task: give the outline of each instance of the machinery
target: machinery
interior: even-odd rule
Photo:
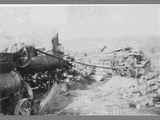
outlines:
[[[0,53],[0,96],[1,108],[1,112],[5,114],[22,114],[27,113],[27,115],[30,111],[22,109],[20,104],[23,100],[23,104],[27,104],[27,107],[30,107],[31,105],[32,104],[28,104],[28,100],[29,101],[33,98],[33,94],[31,89],[28,84],[24,81],[23,80],[22,76],[20,75],[18,71],[16,71],[17,63],[16,59],[18,54],[18,52],[16,53]],[[26,106],[25,109],[27,109]]]
[[[57,54],[59,58],[54,57],[50,56],[46,53],[45,55],[40,54],[35,48],[31,46],[25,46],[18,51],[14,53],[0,53],[0,104],[1,112],[5,114],[27,115],[29,115],[32,113],[32,108],[34,101],[34,96],[33,91],[31,87],[23,78],[22,73],[27,73],[38,72],[57,68],[65,66],[67,62],[66,63],[63,59],[63,53],[55,53],[52,51],[52,55],[53,55]],[[58,38],[58,34],[51,40],[54,44],[54,50],[58,49],[57,48],[56,44],[59,45],[57,44]]]

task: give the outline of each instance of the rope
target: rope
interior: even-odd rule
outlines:
[[[101,66],[90,64],[84,63],[77,61],[72,61],[72,63],[80,64],[86,66],[96,68],[108,69],[112,69],[113,70],[115,68],[105,66]],[[60,57],[55,55],[49,54],[40,50],[37,49],[35,50],[41,53],[49,56],[52,57],[56,58],[60,60],[65,61],[64,59],[60,58]],[[68,56],[68,57],[70,56],[66,55],[64,56]]]

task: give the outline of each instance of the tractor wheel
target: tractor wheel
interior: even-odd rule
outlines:
[[[31,100],[27,98],[22,98],[24,99],[19,100],[15,108],[14,114],[17,115],[23,115],[21,116],[31,115],[31,110],[32,104]]]

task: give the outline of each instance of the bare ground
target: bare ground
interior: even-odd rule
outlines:
[[[135,83],[134,79],[116,76],[114,77],[113,77],[109,80],[104,81],[96,82],[91,85],[88,86],[88,89],[82,90],[74,90],[69,92],[70,94],[69,96],[65,95],[54,94],[48,104],[45,108],[45,112],[40,115],[34,115],[33,117],[34,119],[39,118],[43,116],[52,118],[58,115],[140,115],[144,116],[149,115],[158,115],[158,112],[154,109],[142,108],[138,109],[133,107],[129,107],[130,101],[134,99],[132,98],[125,99],[128,97],[122,95],[123,90],[129,86]],[[72,99],[71,101],[71,97],[72,95]],[[3,115],[0,115],[1,116],[3,117]]]
[[[135,81],[129,78],[118,77],[114,77],[107,81],[101,82],[97,82],[89,86],[87,90],[77,90],[72,92],[72,95],[75,95],[74,99],[73,97],[73,102],[69,104],[69,105],[59,112],[59,115],[69,114],[72,115],[157,115],[156,113],[149,109],[141,107],[141,109],[140,109],[129,107],[129,99],[127,99],[123,96],[122,96],[121,92],[123,92],[123,89],[127,88],[130,84],[134,84]]]

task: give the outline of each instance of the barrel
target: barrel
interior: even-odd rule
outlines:
[[[1,74],[0,75],[0,94],[4,94],[5,92],[5,96],[7,96],[12,93],[16,92],[20,87],[22,78],[17,72],[11,71],[12,72]]]

